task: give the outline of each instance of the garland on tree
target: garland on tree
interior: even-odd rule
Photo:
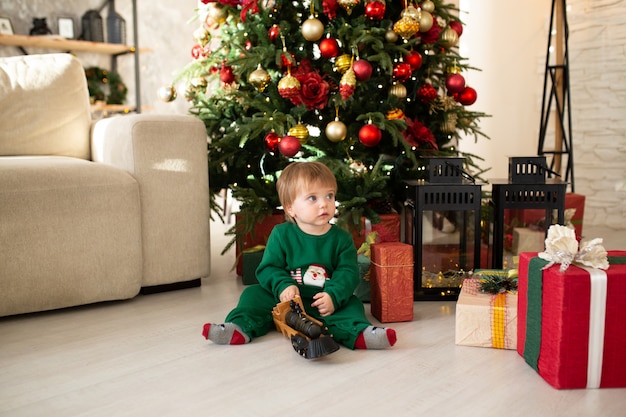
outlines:
[[[251,230],[259,219],[279,206],[274,183],[284,167],[293,160],[320,160],[331,168],[338,179],[339,223],[359,228],[362,215],[378,222],[378,214],[398,209],[404,200],[404,180],[424,178],[422,156],[464,156],[468,170],[477,178],[482,172],[475,162],[478,156],[459,153],[455,143],[465,135],[485,137],[476,123],[486,114],[467,110],[477,99],[477,92],[467,84],[461,72],[472,69],[458,53],[456,45],[464,27],[454,6],[439,1],[319,0],[298,2],[273,0],[202,0],[198,12],[200,27],[193,33],[197,43],[191,50],[193,60],[184,68],[176,81],[184,79],[192,113],[205,123],[210,140],[208,147],[210,185],[214,212],[221,214],[214,198],[222,189],[229,188],[241,203],[241,213],[246,225],[238,225],[231,231],[238,237]]]
[[[95,101],[106,101],[107,104],[124,104],[126,100],[127,92],[128,91],[119,74],[114,71],[110,71],[97,67],[90,67],[85,69],[85,73],[87,80],[88,88],[90,97]],[[108,94],[105,93],[105,89],[108,90]]]

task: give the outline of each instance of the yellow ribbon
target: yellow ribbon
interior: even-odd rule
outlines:
[[[506,293],[499,293],[493,297],[492,316],[492,324],[491,328],[492,332],[492,347],[503,349],[505,348],[505,329],[506,307]]]

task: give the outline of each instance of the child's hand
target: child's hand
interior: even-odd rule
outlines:
[[[292,285],[282,290],[284,291],[280,294],[279,298],[281,302],[289,301],[296,297],[296,296],[300,296],[299,289],[296,285]]]
[[[335,310],[335,308],[332,299],[328,293],[324,292],[321,292],[314,295],[313,298],[315,301],[310,306],[317,308],[321,316],[323,317],[331,315]]]

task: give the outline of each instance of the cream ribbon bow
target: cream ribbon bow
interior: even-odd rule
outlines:
[[[578,263],[593,268],[605,270],[609,268],[606,249],[602,246],[603,238],[595,238],[588,242],[582,242],[579,249],[574,230],[558,224],[550,226],[545,241],[545,251],[538,254],[539,257],[549,262],[544,269],[556,264],[560,264],[560,272],[565,272],[571,263]]]

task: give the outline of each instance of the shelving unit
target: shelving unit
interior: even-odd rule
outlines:
[[[24,35],[0,35],[0,45],[17,47],[24,54],[28,54],[25,48],[37,48],[68,52],[74,52],[93,53],[107,55],[111,55],[111,71],[117,71],[117,57],[122,55],[133,54],[134,60],[135,106],[118,105],[108,106],[99,106],[98,110],[107,110],[111,112],[118,112],[121,108],[123,112],[134,111],[138,113],[141,111],[141,101],[139,53],[148,52],[151,50],[144,48],[140,50],[138,46],[137,13],[137,9],[136,0],[132,0],[132,10],[133,38],[134,41],[133,45],[128,45],[68,39],[63,38],[57,35],[32,36]]]

